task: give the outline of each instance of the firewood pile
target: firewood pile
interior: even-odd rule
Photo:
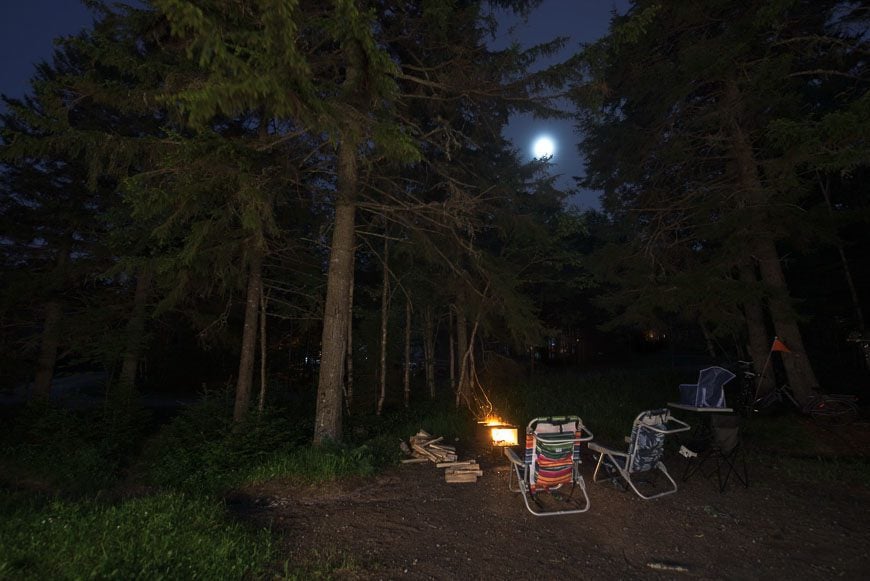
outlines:
[[[409,458],[402,460],[403,464],[433,462],[437,468],[443,468],[446,482],[451,483],[476,482],[478,477],[483,475],[482,471],[476,461],[458,461],[455,447],[441,443],[444,437],[435,437],[422,430],[415,435],[410,437],[408,443],[402,442],[400,447]]]

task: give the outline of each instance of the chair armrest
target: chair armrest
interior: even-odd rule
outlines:
[[[678,424],[678,427],[672,428],[661,429],[654,426],[646,425],[643,428],[648,429],[654,432],[665,434],[673,434],[682,432],[690,430],[691,426],[687,423],[673,417],[668,419],[668,425],[672,422]]]
[[[598,444],[594,442],[590,442],[588,445],[590,450],[601,453],[618,456],[624,457],[628,457],[627,453],[614,450]]]
[[[524,466],[524,462],[519,458],[514,450],[508,447],[504,447],[504,454],[508,459],[512,463],[519,466]]]

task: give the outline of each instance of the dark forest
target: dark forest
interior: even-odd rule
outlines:
[[[850,529],[847,516],[867,510],[870,280],[870,84],[867,4],[853,1],[635,1],[613,15],[605,35],[556,63],[569,39],[528,47],[491,48],[505,14],[522,20],[540,1],[244,0],[148,0],[127,5],[88,0],[93,27],[56,40],[53,58],[36,66],[25,97],[4,97],[0,118],[0,457],[0,578],[479,578],[528,570],[496,559],[511,543],[508,529],[455,565],[442,547],[461,552],[488,529],[482,522],[436,533],[447,540],[419,555],[377,527],[347,537],[289,522],[296,513],[261,514],[263,503],[289,498],[322,524],[361,494],[372,520],[383,482],[413,482],[413,494],[451,497],[472,512],[498,489],[498,517],[529,533],[540,525],[507,490],[509,476],[537,503],[533,463],[522,460],[523,431],[534,440],[534,418],[579,417],[597,441],[621,442],[641,410],[658,409],[714,434],[696,453],[748,470],[753,480],[720,487],[692,473],[685,436],[669,435],[660,451],[674,476],[687,469],[675,495],[649,501],[593,483],[592,470],[608,458],[599,445],[576,445],[573,484],[618,514],[620,505],[659,511],[681,498],[705,514],[749,514],[784,477],[797,489],[832,487],[825,514],[841,516],[856,548],[867,528]],[[503,135],[516,113],[570,122],[585,168],[571,188],[558,186],[548,156],[531,160]],[[673,575],[681,567],[709,577],[763,576],[727,559],[714,570],[656,548],[640,565],[586,561],[574,546],[562,566],[582,578]],[[718,440],[717,419],[665,407],[707,367],[732,371],[723,399],[745,438],[735,447]],[[438,481],[421,444],[462,460],[474,456],[482,470],[468,485]],[[809,575],[860,577],[869,565],[865,557],[837,561],[846,548]],[[514,460],[480,424],[488,420],[520,430]],[[781,573],[809,574],[777,545],[763,549]],[[761,515],[789,541],[793,505]],[[721,528],[700,529],[708,544],[743,543],[753,533],[729,539]],[[570,202],[579,190],[599,192],[597,206],[578,210]],[[547,520],[549,525],[584,528],[580,515]],[[623,544],[603,533],[597,542],[619,555]],[[405,513],[409,522],[437,522],[438,515]]]

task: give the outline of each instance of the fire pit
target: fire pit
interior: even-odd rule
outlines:
[[[489,430],[491,440],[493,447],[506,447],[518,445],[518,431],[517,427],[509,424],[497,416],[491,416],[482,422]]]

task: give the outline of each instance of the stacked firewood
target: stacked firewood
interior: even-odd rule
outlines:
[[[412,457],[402,460],[402,463],[432,462],[439,468],[445,468],[445,479],[447,483],[476,482],[477,478],[482,475],[482,471],[476,461],[458,461],[455,447],[441,443],[444,437],[434,437],[421,429],[417,434],[410,438],[408,444],[402,442],[401,447],[404,452]]]

